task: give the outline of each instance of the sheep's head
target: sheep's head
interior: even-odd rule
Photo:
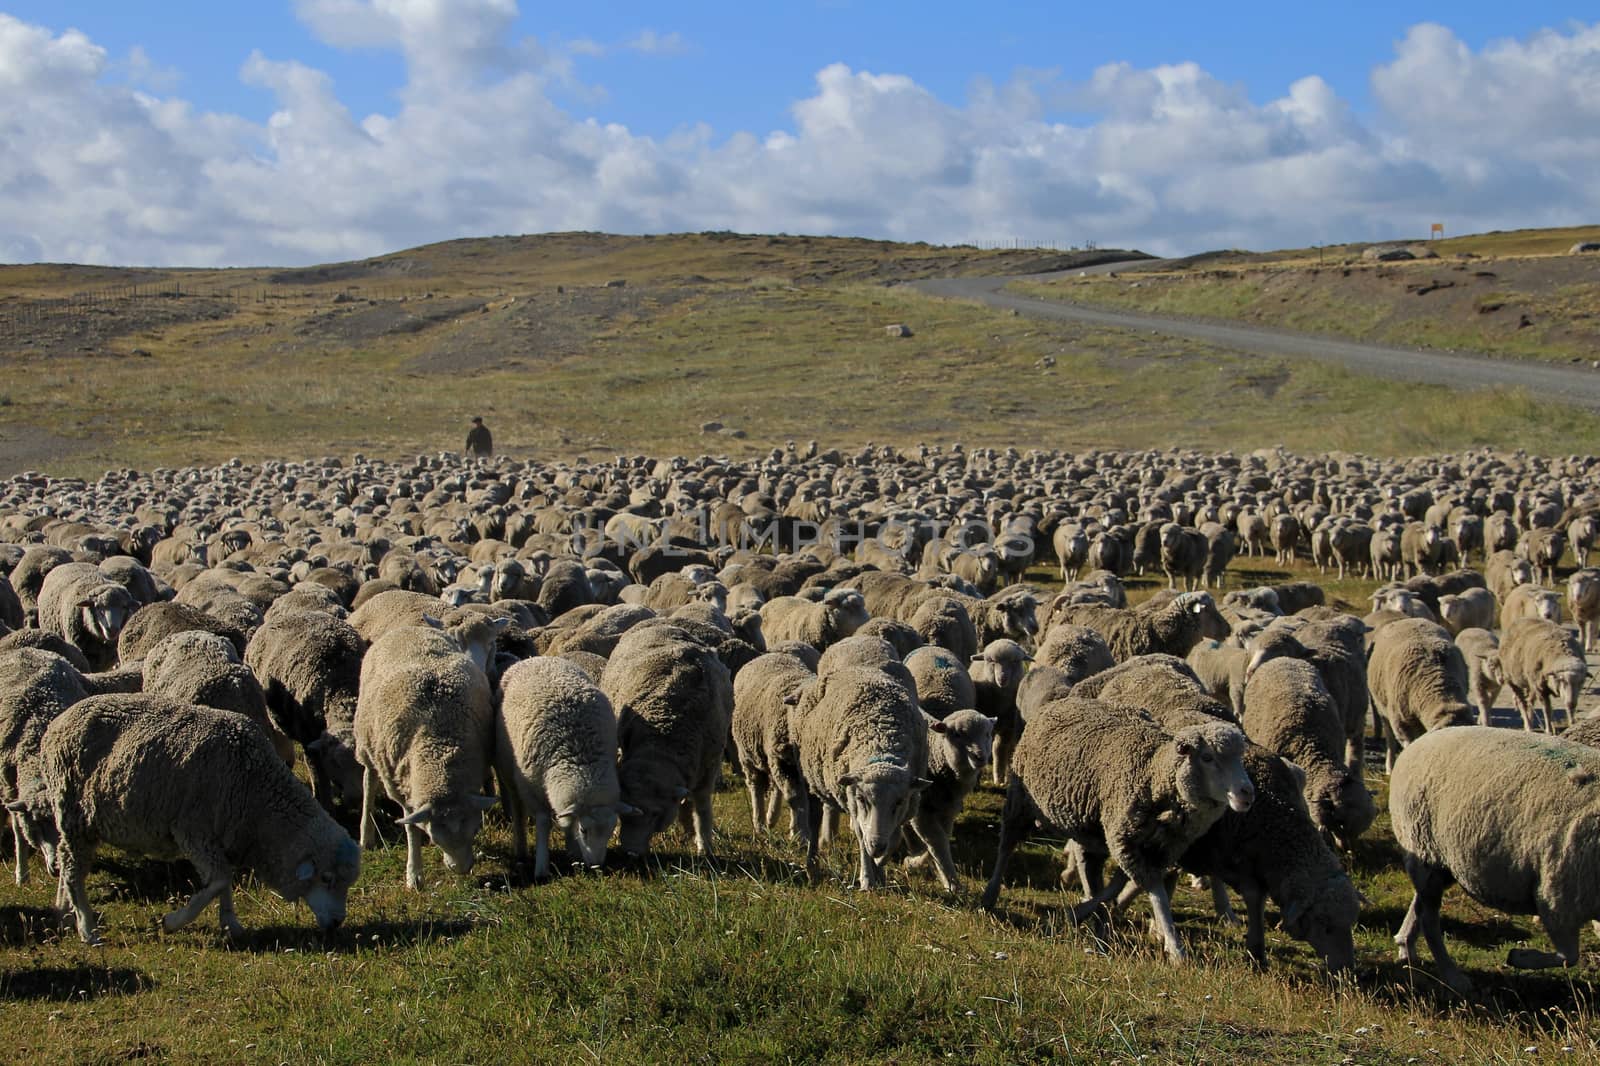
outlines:
[[[1232,630],[1230,625],[1221,613],[1209,593],[1198,591],[1182,593],[1175,597],[1172,602],[1182,611],[1198,620],[1201,636],[1206,639],[1225,640],[1231,635]]]
[[[481,829],[484,812],[499,802],[495,796],[473,795],[460,799],[438,799],[397,820],[399,825],[423,828],[432,842],[440,848],[447,869],[460,874],[470,873],[474,860],[474,842]]]
[[[681,805],[691,792],[686,786],[658,780],[659,767],[652,765],[647,766],[636,760],[625,760],[619,767],[619,781],[624,801],[618,808],[620,826],[619,845],[627,857],[636,858],[649,854],[649,841],[653,836],[670,828],[677,816]]]
[[[992,605],[1002,618],[1004,633],[1025,647],[1032,645],[1038,634],[1039,626],[1036,613],[1038,605],[1037,599],[1030,595],[1019,595],[1008,597]]]
[[[1567,592],[1569,602],[1575,609],[1579,607],[1590,608],[1600,605],[1600,570],[1583,569],[1575,572],[1569,578]]]
[[[1371,826],[1377,814],[1374,799],[1362,782],[1347,770],[1339,769],[1330,776],[1316,796],[1311,812],[1317,825],[1331,834],[1338,846],[1346,850],[1351,848],[1355,840]]]
[[[329,931],[338,927],[345,918],[348,892],[360,874],[360,849],[352,839],[330,819],[314,836],[312,847],[297,863],[288,883],[274,886],[287,901],[304,900],[321,930]]]
[[[904,764],[878,755],[860,771],[841,776],[839,783],[846,793],[846,807],[852,825],[869,857],[880,863],[886,859],[900,835],[901,827],[912,812],[915,796],[932,783],[929,779],[918,776]]]
[[[623,814],[638,814],[637,809],[625,804],[618,803],[575,807],[556,813],[555,818],[571,846],[585,866],[598,868],[604,865],[609,842]]]
[[[971,671],[974,681],[989,684],[1002,691],[1014,692],[1020,684],[1028,662],[1033,660],[1018,643],[1008,639],[999,639],[989,643],[979,656],[973,658]]]
[[[135,604],[130,593],[120,585],[107,582],[79,601],[76,605],[82,630],[102,644],[115,645],[123,626],[134,611]]]
[[[1175,782],[1179,794],[1185,802],[1197,809],[1215,809],[1225,803],[1230,809],[1241,813],[1251,808],[1255,798],[1254,786],[1242,762],[1247,743],[1243,732],[1233,725],[1218,722],[1185,727],[1174,734],[1172,742],[1179,761]]]
[[[1588,676],[1587,664],[1580,658],[1569,658],[1561,661],[1556,667],[1545,674],[1542,679],[1542,688],[1557,702],[1567,710],[1569,723],[1576,710],[1578,700]]]
[[[840,632],[846,636],[850,635],[871,620],[863,596],[857,590],[849,588],[835,588],[825,594],[822,602],[837,613],[840,620]]]
[[[1247,683],[1263,664],[1273,659],[1286,657],[1304,660],[1309,658],[1309,653],[1290,630],[1279,628],[1267,628],[1251,639],[1249,646],[1250,655],[1244,673],[1244,678]]]
[[[1283,908],[1282,927],[1293,937],[1309,944],[1322,956],[1329,970],[1335,973],[1352,969],[1355,958],[1353,928],[1359,917],[1359,895],[1347,875],[1335,864],[1332,870],[1314,884],[1299,884],[1293,900]]]
[[[997,720],[973,710],[959,710],[940,720],[929,719],[930,732],[941,738],[957,756],[956,763],[972,771],[980,770],[992,760],[993,737]]]

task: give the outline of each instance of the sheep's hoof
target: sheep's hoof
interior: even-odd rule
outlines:
[[[165,913],[160,920],[160,925],[163,932],[172,933],[183,927],[186,922],[179,910]]]
[[[1506,962],[1508,966],[1520,969],[1539,969],[1550,968],[1564,965],[1565,961],[1558,953],[1540,951],[1527,948],[1513,948],[1508,951]]]
[[[245,927],[235,918],[229,918],[221,919],[220,924],[221,930],[225,938],[230,942],[240,940],[246,933]]]

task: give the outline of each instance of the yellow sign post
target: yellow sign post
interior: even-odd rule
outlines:
[[[1431,235],[1430,239],[1441,238],[1444,236],[1444,225],[1441,223],[1433,223],[1431,229]]]

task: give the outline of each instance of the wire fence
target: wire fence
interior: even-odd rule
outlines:
[[[1063,252],[1094,251],[1098,249],[1097,242],[1091,241],[1076,243],[1061,240],[1024,238],[1006,238],[1004,239],[979,239],[966,241],[962,246],[972,247],[981,250],[1045,250]]]

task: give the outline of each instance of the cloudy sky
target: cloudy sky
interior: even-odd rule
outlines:
[[[581,229],[631,233],[716,229],[867,236],[939,242],[1017,238],[1138,247],[1164,253],[1425,235],[1436,220],[1450,232],[1600,222],[1600,22],[1582,22],[1572,4],[1255,3],[1062,5],[1018,0],[818,0],[520,5],[514,0],[390,0],[10,2],[0,0],[0,260],[167,265],[300,264],[360,257],[452,237]]]

